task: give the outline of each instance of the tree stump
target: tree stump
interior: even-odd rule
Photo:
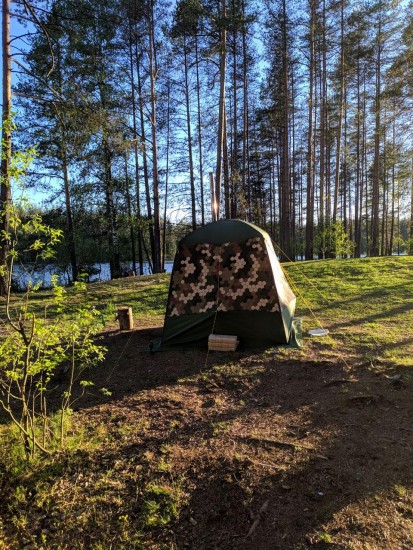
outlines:
[[[133,315],[132,308],[128,306],[123,306],[118,308],[117,313],[117,318],[119,321],[119,326],[120,330],[132,330],[134,327]]]

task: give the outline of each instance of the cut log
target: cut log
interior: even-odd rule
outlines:
[[[134,327],[133,315],[132,308],[128,306],[123,306],[118,308],[117,313],[117,318],[119,321],[119,326],[120,330],[132,330]]]

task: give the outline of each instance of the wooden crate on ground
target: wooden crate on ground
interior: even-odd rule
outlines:
[[[208,349],[215,351],[235,351],[239,343],[237,336],[230,335],[226,335],[210,334],[208,338]]]

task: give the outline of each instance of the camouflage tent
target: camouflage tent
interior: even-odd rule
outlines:
[[[296,299],[285,278],[277,258],[269,234],[254,225],[240,220],[221,220],[206,225],[183,238],[179,243],[172,272],[162,340],[162,348],[207,345],[209,333],[237,335],[243,348],[289,343]]]

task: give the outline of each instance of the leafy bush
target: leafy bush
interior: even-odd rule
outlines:
[[[85,387],[87,383],[81,381],[83,371],[103,360],[104,349],[96,344],[94,337],[100,328],[101,312],[96,309],[84,282],[75,283],[73,289],[67,289],[59,285],[57,276],[52,277],[52,291],[40,306],[37,297],[41,283],[32,284],[30,276],[24,293],[12,294],[14,266],[29,252],[34,260],[31,269],[35,269],[37,262],[47,260],[53,257],[55,247],[62,237],[62,231],[45,225],[39,215],[28,207],[26,201],[22,200],[18,204],[12,203],[5,205],[0,215],[9,217],[9,229],[1,234],[1,244],[7,260],[0,267],[0,277],[3,284],[5,316],[0,331],[0,404],[19,431],[23,441],[26,457],[33,456],[38,450],[47,453],[64,443],[74,384],[79,381]],[[48,398],[50,390],[58,375],[66,375],[66,385],[60,399],[59,421],[53,420],[49,413]],[[19,241],[25,242],[24,247],[19,246]]]

